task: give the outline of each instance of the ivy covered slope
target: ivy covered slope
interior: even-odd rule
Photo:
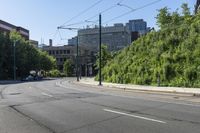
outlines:
[[[186,4],[182,4],[182,12],[178,14],[178,11],[173,12],[169,12],[168,8],[160,9],[157,18],[157,23],[160,28],[160,31],[153,31],[135,41],[128,47],[122,50],[115,58],[108,62],[105,66],[102,71],[103,76],[103,80],[108,82],[123,83],[127,83],[143,85],[157,85],[159,80],[161,86],[170,86],[193,87],[200,87],[200,13],[195,15],[191,15],[190,11]]]

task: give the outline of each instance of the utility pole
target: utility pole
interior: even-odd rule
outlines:
[[[78,62],[79,64],[79,57],[78,59],[79,53],[78,55],[79,51],[79,46],[78,48],[79,43],[78,34],[77,36],[77,48],[76,61],[76,70],[77,82],[79,82],[79,67]]]
[[[102,57],[101,53],[102,55],[101,51],[102,53],[101,46],[102,41],[101,43],[102,40],[101,39],[102,35],[101,37],[102,33],[101,35],[102,29],[101,23],[102,19],[101,21],[102,17],[100,12],[99,17],[99,86],[103,85],[102,84],[102,76],[101,71],[102,67],[101,69],[102,59],[101,55]]]
[[[16,45],[16,41],[14,41],[13,46],[13,72],[14,76],[13,74],[14,78],[13,76],[14,80],[16,80],[16,47],[15,49]]]

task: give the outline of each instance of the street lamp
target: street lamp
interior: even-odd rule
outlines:
[[[16,39],[13,43],[13,75],[14,73],[13,77],[15,81],[16,79],[16,43],[19,41],[17,40]]]

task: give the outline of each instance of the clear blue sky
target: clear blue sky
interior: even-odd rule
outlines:
[[[57,26],[61,25],[68,20],[79,13],[98,1],[100,0],[0,0],[0,19],[6,21],[15,25],[24,27],[30,30],[30,38],[40,42],[43,37],[44,43],[48,44],[48,39],[50,38],[54,39],[54,45],[61,44],[67,44],[67,40],[61,40],[61,39],[58,33],[56,35]],[[185,2],[188,3],[192,11],[197,0],[163,0],[160,2],[140,10],[138,10],[126,16],[120,18],[108,23],[108,25],[112,25],[114,23],[125,23],[129,20],[134,19],[143,19],[147,22],[149,27],[156,27],[156,22],[155,18],[157,13],[157,9],[159,9],[166,6],[170,8],[172,11],[180,7],[181,4]],[[86,20],[86,19],[111,6],[117,3],[120,0],[104,0],[87,12],[73,20],[68,24]],[[102,18],[103,22],[130,10],[130,9],[123,7],[119,7],[114,8],[106,13],[102,14]],[[122,3],[129,6],[133,8],[137,8],[142,6],[148,3],[155,1],[156,0],[124,0]],[[63,39],[71,38],[77,34],[76,31],[61,30],[60,32]],[[72,27],[82,28],[86,27],[87,23],[83,23]],[[97,20],[98,16],[92,19],[93,20]]]

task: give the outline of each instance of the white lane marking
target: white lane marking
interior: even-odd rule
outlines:
[[[128,116],[141,119],[149,121],[151,121],[159,123],[166,124],[166,122],[158,120],[145,117],[135,115],[122,112],[112,110],[108,109],[103,109],[104,111],[113,113],[122,115],[127,116]]]
[[[42,95],[50,97],[54,97],[51,95],[43,92],[42,94],[41,92]]]
[[[157,102],[171,104],[180,105],[187,106],[198,107],[199,109],[200,105],[187,103],[181,103],[177,101],[175,102],[170,102],[162,100],[158,100],[147,98],[149,99],[137,98],[139,97],[126,96],[115,94],[107,92],[100,92],[88,90],[79,89],[71,88],[67,87],[63,85],[59,82],[56,82],[56,84],[60,87],[67,88],[65,89],[75,90],[83,92],[87,92],[99,94],[108,95],[117,97],[126,98],[133,99],[142,100],[146,100],[154,102]]]

